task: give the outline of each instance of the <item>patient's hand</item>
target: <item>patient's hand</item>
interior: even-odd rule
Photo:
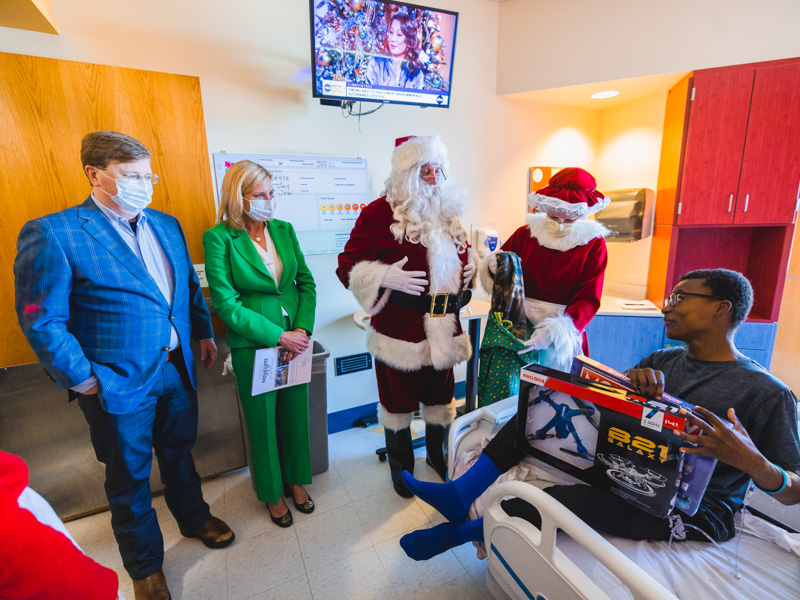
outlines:
[[[703,435],[690,435],[684,432],[675,431],[683,440],[696,444],[697,448],[687,447],[680,450],[686,453],[708,455],[745,472],[758,468],[758,464],[765,459],[752,441],[749,435],[736,416],[733,407],[728,410],[729,421],[725,421],[710,411],[702,407],[695,406],[694,412],[690,412],[685,409],[680,410],[690,423],[698,427],[703,431]]]
[[[751,477],[758,487],[764,490],[777,490],[784,486],[783,490],[773,497],[785,505],[800,503],[800,477],[795,473],[789,472],[784,475],[781,469],[768,460],[755,445],[736,415],[733,407],[728,410],[728,420],[723,420],[703,407],[695,406],[693,414],[681,408],[681,413],[685,415],[690,422],[703,430],[704,435],[691,435],[674,430],[683,440],[698,444],[697,448],[687,447],[681,448],[681,452],[692,454],[700,454],[715,457],[720,461],[739,469]]]
[[[661,400],[663,395],[665,380],[663,372],[649,368],[635,369],[629,369],[627,374],[633,385],[635,393],[645,397]]]

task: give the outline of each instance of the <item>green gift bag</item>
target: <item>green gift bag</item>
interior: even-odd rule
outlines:
[[[530,363],[538,363],[538,350],[532,350],[522,355],[517,354],[519,350],[525,348],[523,341],[514,336],[504,325],[502,313],[491,313],[488,318],[479,356],[480,360],[478,390],[478,406],[481,407],[518,394],[521,368]],[[529,332],[534,329],[528,320]]]
[[[478,406],[485,406],[517,394],[519,390],[519,374],[522,367],[533,362],[538,364],[539,351],[531,350],[522,355],[517,352],[525,348],[524,341],[528,339],[533,331],[533,324],[524,316],[524,287],[519,256],[510,252],[497,253],[497,263],[492,292],[492,308],[487,321],[479,357]]]

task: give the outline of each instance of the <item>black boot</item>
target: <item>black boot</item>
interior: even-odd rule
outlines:
[[[447,464],[444,454],[444,445],[445,435],[449,427],[426,423],[425,433],[426,449],[427,453],[426,462],[430,466],[436,471],[443,481],[447,482]]]
[[[413,474],[414,464],[414,453],[412,443],[410,428],[407,428],[396,431],[385,428],[385,435],[387,456],[391,472],[391,476],[394,488],[397,494],[405,498],[409,498],[413,497],[413,493],[406,487],[401,478],[401,474],[405,470]]]

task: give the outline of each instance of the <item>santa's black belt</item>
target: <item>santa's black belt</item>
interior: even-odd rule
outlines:
[[[417,296],[395,290],[393,290],[389,297],[389,301],[395,304],[421,312],[427,313],[432,317],[442,317],[448,314],[457,314],[463,306],[470,302],[472,294],[471,290],[464,290],[459,293],[439,293],[428,295],[421,295]]]

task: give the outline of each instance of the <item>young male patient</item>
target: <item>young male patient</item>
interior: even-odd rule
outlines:
[[[736,349],[733,338],[737,327],[746,319],[754,300],[751,284],[741,273],[723,269],[693,271],[683,276],[662,308],[668,338],[685,342],[687,346],[659,350],[645,357],[628,373],[638,394],[659,398],[664,391],[696,405],[695,413],[686,417],[704,431],[702,437],[675,431],[682,439],[699,444],[681,451],[712,456],[719,460],[697,513],[690,517],[677,512],[669,518],[653,517],[604,490],[585,485],[555,485],[544,490],[599,532],[632,539],[667,540],[675,527],[677,539],[707,540],[701,533],[687,527],[685,537],[679,534],[682,522],[696,526],[716,541],[725,541],[735,536],[734,515],[742,506],[749,480],[784,504],[800,503],[800,441],[798,437],[797,398],[786,385]],[[415,531],[402,537],[400,544],[410,557],[422,561],[468,541],[483,541],[483,519],[466,521],[470,505],[502,474],[524,458],[525,452],[514,447],[517,415],[504,426],[484,450],[477,462],[458,479],[444,484],[421,482],[404,472],[403,480],[413,493],[438,510],[450,521],[429,529]],[[502,502],[505,511],[540,526],[540,516],[534,507],[518,498]]]

